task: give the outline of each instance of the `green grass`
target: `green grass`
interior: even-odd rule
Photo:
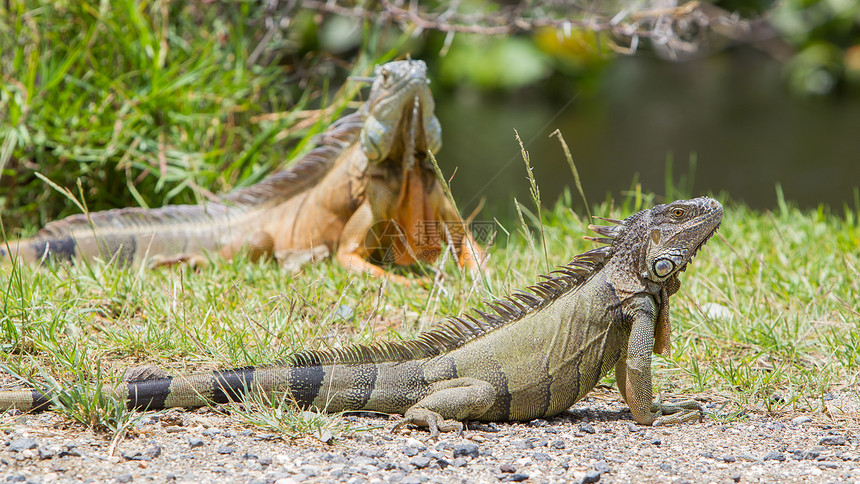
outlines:
[[[531,244],[511,226],[505,229],[512,234],[490,248],[490,267],[485,282],[461,273],[449,262],[443,267],[444,281],[430,288],[405,288],[346,271],[329,260],[293,277],[272,264],[217,260],[197,273],[181,268],[153,271],[93,264],[73,266],[19,267],[0,275],[4,295],[0,307],[0,358],[17,373],[49,387],[60,381],[74,384],[63,397],[64,413],[71,419],[110,430],[120,429],[133,414],[123,414],[109,399],[99,402],[100,382],[118,378],[127,367],[152,364],[172,372],[273,363],[294,351],[411,337],[443,317],[481,306],[481,301],[533,283],[546,264],[542,244]],[[860,364],[860,326],[856,302],[860,296],[859,228],[853,220],[856,214],[837,216],[824,211],[801,211],[786,203],[775,212],[760,212],[729,203],[721,229],[682,277],[682,291],[672,299],[673,343],[671,357],[656,357],[656,389],[671,394],[700,394],[721,404],[713,418],[734,419],[755,411],[778,416],[808,411],[827,420],[822,402],[835,387],[851,384]],[[543,229],[551,264],[561,264],[592,245],[582,239],[589,221],[569,210],[568,194],[553,209],[544,209]],[[341,429],[334,422],[311,419],[281,402],[272,408],[257,404],[237,414],[247,423],[284,430],[288,434]],[[655,197],[635,192],[614,207],[604,204],[594,207],[595,216],[624,217]],[[352,314],[344,318],[340,306],[351,308]]]

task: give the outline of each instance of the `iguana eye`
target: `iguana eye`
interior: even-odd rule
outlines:
[[[671,260],[666,258],[660,258],[654,262],[653,266],[653,270],[655,275],[662,278],[667,276],[673,271],[675,267],[675,263]]]
[[[674,217],[678,218],[682,217],[685,213],[685,210],[682,208],[675,208],[673,209],[672,209],[671,213]]]

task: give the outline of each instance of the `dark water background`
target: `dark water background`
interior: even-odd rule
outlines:
[[[529,152],[545,205],[552,205],[566,185],[573,189],[573,179],[557,138],[548,136],[558,128],[571,148],[590,205],[599,202],[609,194],[618,199],[629,189],[636,176],[644,189],[664,196],[667,159],[671,157],[675,182],[690,181],[690,157],[696,157],[691,194],[724,193],[723,201],[741,201],[755,208],[768,209],[777,206],[776,184],[780,183],[786,199],[808,209],[824,204],[839,213],[844,206],[857,210],[857,188],[860,184],[860,94],[837,93],[826,97],[803,97],[790,93],[783,78],[782,65],[754,49],[739,49],[693,62],[671,63],[639,56],[616,59],[594,86],[579,87],[573,81],[546,89],[536,86],[513,93],[489,94],[463,88],[437,94],[437,113],[443,127],[443,147],[437,158],[445,174],[456,172],[452,187],[464,213],[469,213],[482,197],[488,202],[483,214],[508,218],[514,214],[512,196],[531,207],[524,165],[513,131],[517,129]],[[574,208],[583,210],[578,195],[574,192]]]

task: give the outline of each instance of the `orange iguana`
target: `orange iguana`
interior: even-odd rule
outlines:
[[[405,266],[419,260],[431,262],[439,256],[443,241],[453,248],[461,264],[474,268],[481,253],[453,205],[448,201],[428,162],[428,151],[434,153],[441,148],[441,127],[434,113],[434,101],[429,90],[425,63],[408,59],[379,66],[364,108],[337,121],[322,135],[318,147],[287,169],[278,171],[257,184],[222,195],[216,201],[195,205],[172,205],[157,209],[125,208],[75,215],[48,224],[32,238],[12,241],[0,248],[0,260],[16,257],[34,263],[48,257],[60,260],[112,258],[122,263],[200,261],[203,254],[213,252],[229,258],[241,250],[249,250],[249,258],[273,257],[281,261],[304,257],[319,258],[333,252],[339,262],[349,268],[408,282],[367,261],[368,257]]]

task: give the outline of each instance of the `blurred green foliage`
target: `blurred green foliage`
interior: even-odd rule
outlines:
[[[769,15],[772,23],[784,40],[796,48],[786,65],[787,82],[794,92],[820,95],[842,91],[844,87],[857,91],[860,83],[860,4],[854,1],[832,0],[786,0],[775,4]]]
[[[73,206],[33,175],[37,171],[77,195],[76,182],[80,180],[83,198],[92,211],[132,204],[146,206],[193,202],[219,191],[259,180],[303,145],[295,142],[326,126],[337,113],[329,113],[308,129],[291,130],[301,109],[326,103],[329,79],[349,72],[334,72],[323,56],[305,54],[306,34],[315,27],[312,11],[292,20],[297,25],[253,62],[247,58],[259,47],[266,11],[254,2],[138,2],[131,0],[105,2],[88,0],[47,2],[11,1],[0,6],[0,193],[3,221],[7,229],[46,221],[76,212]]]

